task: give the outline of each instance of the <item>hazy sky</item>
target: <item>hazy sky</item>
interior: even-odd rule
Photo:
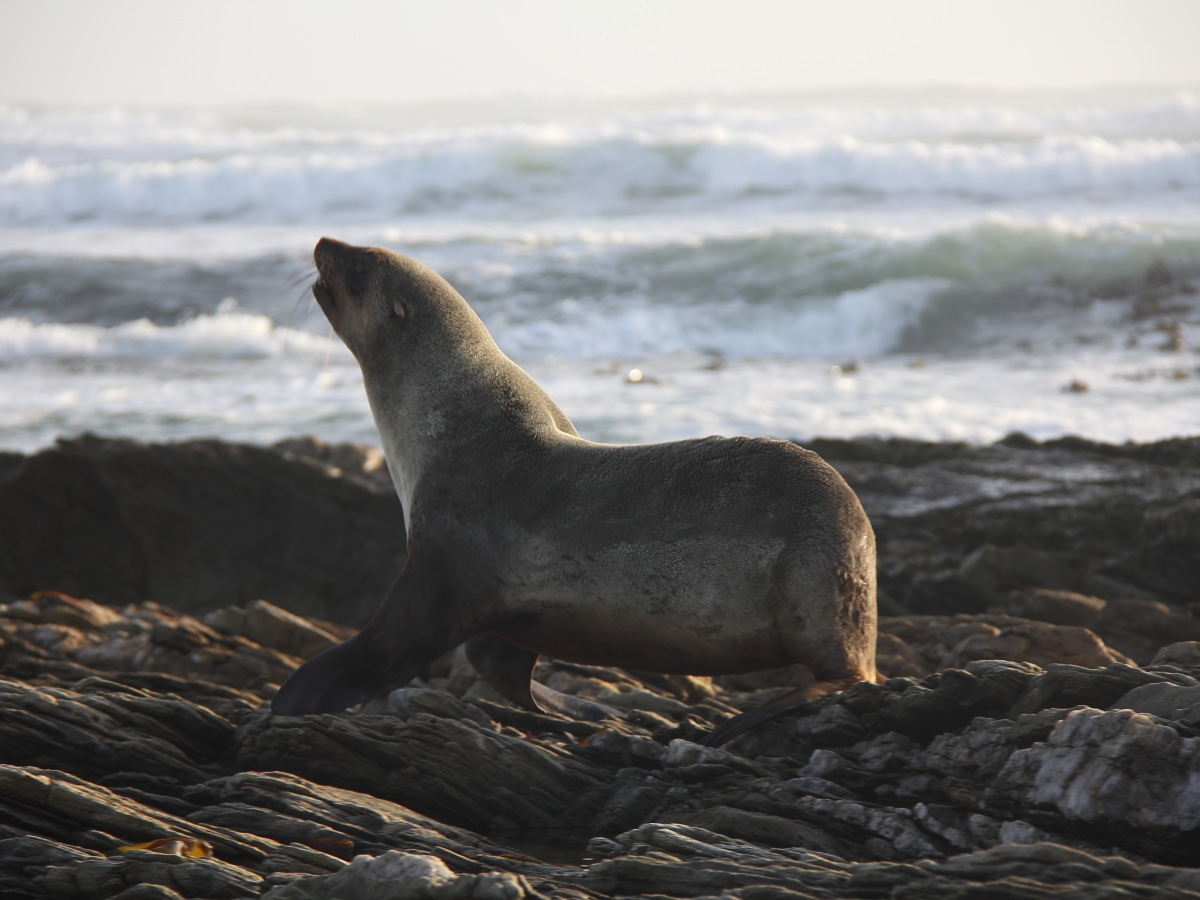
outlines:
[[[0,99],[72,102],[213,103],[271,100],[403,101],[500,93],[611,95],[622,96],[702,91],[780,90],[867,85],[959,85],[1076,87],[1100,84],[1200,85],[1200,0],[694,0],[427,0],[420,2],[269,0],[0,0]]]

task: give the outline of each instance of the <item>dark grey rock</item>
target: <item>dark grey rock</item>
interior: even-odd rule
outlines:
[[[1004,603],[1004,589],[1068,589],[1109,599],[1143,598],[1183,606],[1196,602],[1194,574],[1200,567],[1200,438],[1181,438],[1154,444],[1114,446],[1070,438],[1039,443],[1019,436],[990,446],[932,445],[900,440],[815,441],[805,444],[830,460],[856,489],[875,528],[880,548],[880,584],[892,601],[914,613],[942,614],[984,612],[988,606]]]
[[[998,610],[1012,615],[1057,625],[1067,625],[1093,628],[1096,620],[1106,603],[1103,599],[1071,591],[1041,588],[1013,592]]]
[[[396,496],[344,475],[344,469],[288,452],[208,441],[158,445],[83,436],[22,459],[0,478],[0,592],[22,597],[47,588],[112,604],[166,601],[182,612],[199,612],[266,599],[299,613],[359,625],[364,623],[403,564],[406,537]]]
[[[1113,706],[1151,714],[1157,717],[1193,727],[1200,727],[1200,684],[1189,686],[1158,682],[1136,688],[1123,696]]]
[[[277,608],[286,598],[266,592],[221,597],[204,620],[149,602],[119,609],[56,593],[17,597],[0,611],[0,895],[18,900],[50,896],[140,900],[251,896],[292,897],[719,898],[1063,898],[1200,897],[1198,773],[1200,641],[1191,642],[1193,586],[1180,576],[1195,559],[1191,514],[1200,441],[1120,448],[1069,441],[1042,445],[1016,439],[987,448],[893,442],[843,442],[835,447],[877,518],[883,576],[896,615],[881,619],[883,684],[863,684],[766,724],[718,750],[698,743],[715,723],[793,684],[797,673],[780,671],[706,680],[543,661],[537,675],[554,687],[627,707],[622,717],[594,724],[526,711],[478,696],[474,674],[460,653],[437,661],[419,681],[350,715],[272,718],[262,703],[299,660],[347,632]],[[265,464],[274,491],[286,482],[325,496],[385,496],[372,455],[300,443],[267,461],[209,443],[176,447],[200,483],[230,466],[232,486]],[[68,490],[119,484],[131,458],[151,460],[150,483],[166,484],[168,450],[86,441],[34,466],[66,464]],[[54,526],[71,540],[129,502],[124,489],[94,494],[92,506]],[[0,493],[22,483],[32,458],[6,462]],[[152,498],[144,492],[127,509],[148,517]],[[924,602],[946,615],[915,614]]]
[[[51,866],[38,881],[38,886],[50,896],[91,900],[112,897],[114,889],[126,886],[158,885],[182,897],[203,897],[217,900],[258,896],[263,878],[242,868],[213,859],[195,859],[170,854],[131,850],[120,856],[101,860],[83,860],[67,866]],[[171,894],[159,892],[158,896],[170,898]]]
[[[289,771],[318,782],[368,793],[406,805],[436,818],[486,831],[549,828],[586,819],[603,802],[605,772],[567,752],[565,746],[500,733],[468,719],[444,719],[421,713],[403,722],[387,715],[278,717],[264,711],[249,718],[236,734],[235,764],[240,771]]]
[[[1171,644],[1162,648],[1156,653],[1151,662],[1151,666],[1171,666],[1186,670],[1200,670],[1200,641],[1185,641]]]
[[[1140,663],[1149,662],[1163,645],[1176,642],[1200,640],[1200,620],[1195,619],[1188,610],[1174,608],[1163,602],[1141,599],[1110,600],[1097,616],[1095,627],[1112,646],[1126,653]]]
[[[510,873],[457,874],[435,857],[392,850],[375,857],[360,856],[339,872],[324,878],[305,879],[271,890],[262,896],[271,900],[321,900],[334,897],[352,897],[356,900],[393,900],[400,897],[416,900],[523,900],[542,896],[532,890],[524,878]]]
[[[350,635],[338,635],[303,618],[264,600],[254,600],[244,608],[233,606],[215,610],[203,618],[204,623],[225,633],[240,635],[260,645],[290,656],[306,659],[336,644]]]

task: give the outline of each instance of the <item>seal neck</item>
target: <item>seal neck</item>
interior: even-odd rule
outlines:
[[[479,333],[444,344],[438,353],[417,353],[402,366],[378,370],[366,364],[362,365],[366,391],[396,490],[404,509],[407,526],[415,495],[422,483],[448,477],[471,477],[472,460],[487,453],[489,467],[506,464],[518,466],[553,443],[578,437],[569,420],[525,372],[502,353],[480,323]]]

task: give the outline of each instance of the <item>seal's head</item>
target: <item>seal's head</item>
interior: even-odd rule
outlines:
[[[356,356],[361,357],[371,336],[391,324],[398,330],[410,312],[404,301],[401,286],[389,284],[409,260],[382,248],[353,246],[327,237],[321,239],[315,247],[314,256],[318,277],[312,288],[314,296],[334,329]]]
[[[385,248],[351,245],[326,237],[317,243],[313,253],[318,275],[312,287],[314,296],[336,332],[361,362],[375,354],[375,348],[385,346],[394,349],[418,325],[428,336],[465,319],[475,319],[465,303],[448,283],[433,271],[408,257]]]

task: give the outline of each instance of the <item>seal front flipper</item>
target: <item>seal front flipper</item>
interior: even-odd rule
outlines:
[[[271,701],[272,713],[280,715],[300,715],[318,713],[338,712],[367,701],[411,680],[421,667],[420,662],[402,666],[391,677],[384,677],[391,668],[391,661],[379,659],[375,650],[361,632],[355,637],[324,651],[298,668],[287,680]]]
[[[540,655],[521,648],[492,633],[481,633],[466,641],[466,651],[469,660],[483,678],[505,698],[526,709],[562,715],[572,718],[593,721],[619,716],[619,712],[601,704],[564,694],[532,680],[532,673]]]
[[[458,624],[460,608],[437,556],[410,537],[408,562],[381,602],[370,623],[353,638],[324,651],[298,668],[272,698],[272,712],[283,715],[337,712],[405,685],[429,662],[463,641],[465,635]]]

